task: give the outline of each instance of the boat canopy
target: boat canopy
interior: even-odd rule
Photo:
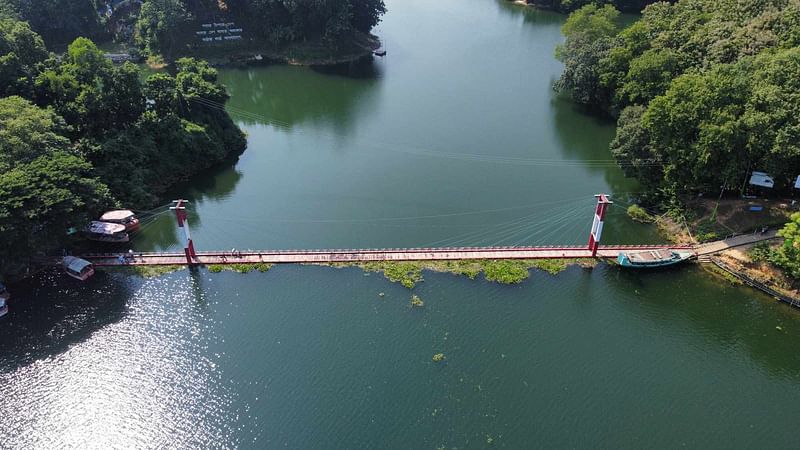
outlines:
[[[125,232],[126,228],[124,225],[120,224],[98,221],[92,221],[87,229],[91,233],[105,235],[113,235],[119,233]]]
[[[78,274],[82,273],[86,268],[91,267],[92,264],[90,262],[76,257],[68,256],[64,258],[63,263],[66,269],[71,272]]]
[[[129,210],[115,210],[113,211],[109,211],[105,213],[100,217],[100,221],[113,222],[120,222],[128,220],[134,218],[134,213]]]
[[[658,250],[653,250],[623,253],[632,263],[650,263],[669,260],[675,256],[673,251],[666,249],[660,249]]]

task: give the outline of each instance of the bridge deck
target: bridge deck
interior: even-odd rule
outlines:
[[[592,257],[591,251],[585,247],[478,247],[476,248],[426,248],[354,250],[271,251],[199,252],[193,263],[202,265],[221,264],[243,264],[266,263],[274,264],[289,263],[321,263],[399,261],[491,259],[543,259],[556,258],[579,259]],[[91,254],[82,256],[97,266],[164,265],[187,265],[186,256],[182,253],[135,253],[133,258],[120,258],[120,254]],[[659,245],[645,245],[643,246],[601,246],[597,254],[598,258],[616,258],[620,251],[629,250],[653,250],[667,248],[691,248]]]

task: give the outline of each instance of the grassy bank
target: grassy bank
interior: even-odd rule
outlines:
[[[656,217],[654,221],[658,227],[660,234],[671,242],[683,244],[694,244],[719,240],[734,235],[751,233],[764,227],[772,228],[781,227],[789,220],[789,216],[794,210],[790,200],[780,199],[724,199],[718,202],[712,199],[699,199],[686,202],[682,211],[678,213],[666,214]],[[753,206],[762,208],[756,211],[750,210]]]

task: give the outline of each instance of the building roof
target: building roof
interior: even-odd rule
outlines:
[[[749,184],[757,186],[770,188],[774,187],[774,182],[773,178],[764,172],[753,171],[749,183]]]

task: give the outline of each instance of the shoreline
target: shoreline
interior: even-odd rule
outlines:
[[[372,57],[382,46],[381,39],[370,33],[362,33],[346,37],[335,43],[327,42],[321,39],[303,42],[292,43],[279,48],[257,41],[250,41],[236,47],[221,46],[199,47],[193,47],[178,56],[163,59],[167,66],[182,57],[192,57],[206,60],[211,66],[221,68],[231,68],[278,64],[309,67],[314,66],[334,66],[342,64],[354,63]]]

